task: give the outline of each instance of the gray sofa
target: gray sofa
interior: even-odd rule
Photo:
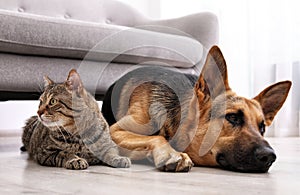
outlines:
[[[207,51],[210,47],[218,42],[218,21],[215,15],[211,13],[200,13],[174,19],[162,20],[153,20],[146,17],[133,8],[120,2],[112,0],[11,0],[0,0],[0,100],[33,100],[38,98],[43,86],[43,76],[47,75],[55,81],[63,81],[66,77],[69,70],[73,68],[77,69],[89,91],[95,95],[98,100],[102,98],[107,88],[117,79],[128,71],[139,66],[150,65],[159,65],[170,66],[181,71],[193,74],[198,73]]]

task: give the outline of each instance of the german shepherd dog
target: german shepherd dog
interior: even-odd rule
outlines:
[[[102,111],[109,124],[112,138],[120,146],[121,154],[127,156],[134,160],[148,159],[152,160],[157,168],[164,171],[187,172],[194,166],[212,166],[240,172],[267,172],[272,164],[276,159],[275,153],[263,136],[265,132],[265,126],[269,126],[287,98],[291,85],[290,81],[279,82],[268,87],[252,99],[237,96],[231,89],[228,83],[227,68],[223,55],[217,46],[213,46],[209,51],[206,60],[199,77],[181,73],[164,68],[152,67],[138,68],[128,73],[110,87],[104,99]]]

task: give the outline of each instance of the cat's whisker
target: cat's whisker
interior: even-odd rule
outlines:
[[[70,134],[72,137],[79,133],[79,131],[77,127],[76,130],[75,130],[71,133],[70,131]]]
[[[38,90],[39,92],[43,92],[44,90],[44,86],[42,84],[38,84]]]
[[[56,124],[56,126],[59,131],[63,137],[65,142],[66,144],[67,142],[66,137],[64,135],[61,129],[61,127]]]
[[[36,129],[37,123],[40,121],[38,120],[34,120],[28,124],[31,126],[34,126]]]
[[[63,126],[60,128],[63,128],[67,134],[71,137],[73,137],[74,134],[69,131],[64,127]]]
[[[37,97],[37,101],[40,96],[41,95],[36,94],[31,94],[35,97]]]
[[[29,126],[33,127],[33,131],[38,128],[38,126],[39,120],[33,120],[30,124],[29,122]]]

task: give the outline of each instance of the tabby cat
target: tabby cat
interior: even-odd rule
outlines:
[[[129,158],[120,156],[117,146],[112,140],[110,136],[108,124],[103,117],[93,96],[85,90],[79,75],[74,69],[69,72],[67,80],[63,83],[55,83],[47,77],[44,78],[45,82],[45,89],[40,98],[40,103],[37,115],[30,118],[23,129],[22,141],[24,145],[22,148],[24,151],[28,151],[30,158],[42,165],[49,166],[64,167],[68,169],[86,169],[89,165],[104,164],[114,167],[126,168],[130,166],[131,162]]]

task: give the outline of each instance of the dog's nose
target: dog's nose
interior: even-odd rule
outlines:
[[[265,168],[269,168],[276,159],[276,156],[273,149],[271,147],[263,146],[264,147],[260,147],[255,150],[255,156],[258,162],[261,166]]]

